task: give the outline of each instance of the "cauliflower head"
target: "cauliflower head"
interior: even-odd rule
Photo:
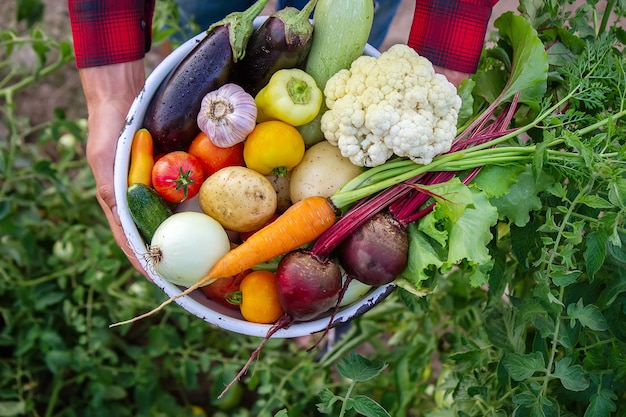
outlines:
[[[324,92],[328,109],[321,118],[321,129],[329,142],[339,147],[343,156],[348,158],[356,165],[370,167],[381,165],[393,156],[407,157],[420,164],[429,164],[436,155],[449,151],[455,137],[458,113],[462,103],[455,86],[440,74],[436,74],[430,61],[420,56],[408,45],[396,44],[376,58],[364,55],[355,60],[349,69],[341,70],[328,80]]]

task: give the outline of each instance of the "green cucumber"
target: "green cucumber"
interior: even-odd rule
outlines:
[[[147,243],[150,243],[155,232],[159,225],[166,219],[172,215],[172,211],[166,203],[158,194],[155,190],[141,183],[136,183],[129,186],[127,190],[127,196],[129,211],[134,222]]]
[[[314,78],[319,88],[323,91],[328,79],[340,70],[349,68],[353,61],[363,54],[372,27],[374,8],[372,0],[318,0],[313,16],[314,27],[312,43],[304,70]],[[324,104],[318,117],[312,121],[298,128],[308,147],[324,139],[320,126],[321,116],[326,109]]]

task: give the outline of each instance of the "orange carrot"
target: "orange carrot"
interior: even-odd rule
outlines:
[[[217,262],[208,274],[208,278],[218,278],[231,276],[261,263],[288,252],[314,240],[335,222],[336,218],[335,208],[328,199],[321,197],[310,197],[293,205],[274,221],[252,235],[243,243],[231,251]]]
[[[265,262],[277,256],[284,254],[316,239],[336,221],[337,215],[336,209],[331,201],[323,197],[314,196],[304,199],[293,205],[274,221],[255,233],[240,245],[230,251],[217,262],[205,277],[182,292],[170,298],[154,309],[135,318],[110,325],[112,327],[131,323],[147,317],[159,311],[164,307],[179,298],[186,296],[197,289],[218,279],[232,276],[252,268],[259,263]]]
[[[135,183],[142,183],[149,187],[152,187],[152,168],[154,164],[154,148],[152,136],[148,130],[144,128],[142,128],[135,133],[131,147],[131,155],[128,179],[128,185],[131,185]]]

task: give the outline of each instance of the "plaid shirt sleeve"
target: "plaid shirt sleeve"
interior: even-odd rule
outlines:
[[[154,8],[154,0],[68,0],[68,7],[73,37],[77,68],[99,66],[127,62],[143,58],[151,45],[151,33]]]
[[[484,44],[487,27],[493,7],[499,0],[417,0],[411,29],[407,43],[421,55],[429,59],[434,65],[466,73],[475,73]]]

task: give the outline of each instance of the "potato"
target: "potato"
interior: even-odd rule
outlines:
[[[277,196],[277,212],[281,213],[288,209],[292,204],[290,199],[289,190],[289,172],[285,175],[277,176],[272,175],[266,176],[274,188],[276,192]]]
[[[361,173],[361,168],[351,163],[349,159],[342,156],[338,147],[334,146],[325,140],[314,145],[305,152],[303,160],[292,170],[290,178],[290,198],[293,204],[307,197],[314,196],[330,197],[342,186],[350,180]]]
[[[239,166],[233,166],[224,168],[209,176],[203,183],[198,194],[198,202],[203,212],[216,220],[226,229],[238,232],[247,232],[259,229],[270,219],[277,209],[277,196],[273,186],[265,176],[248,168]]]

